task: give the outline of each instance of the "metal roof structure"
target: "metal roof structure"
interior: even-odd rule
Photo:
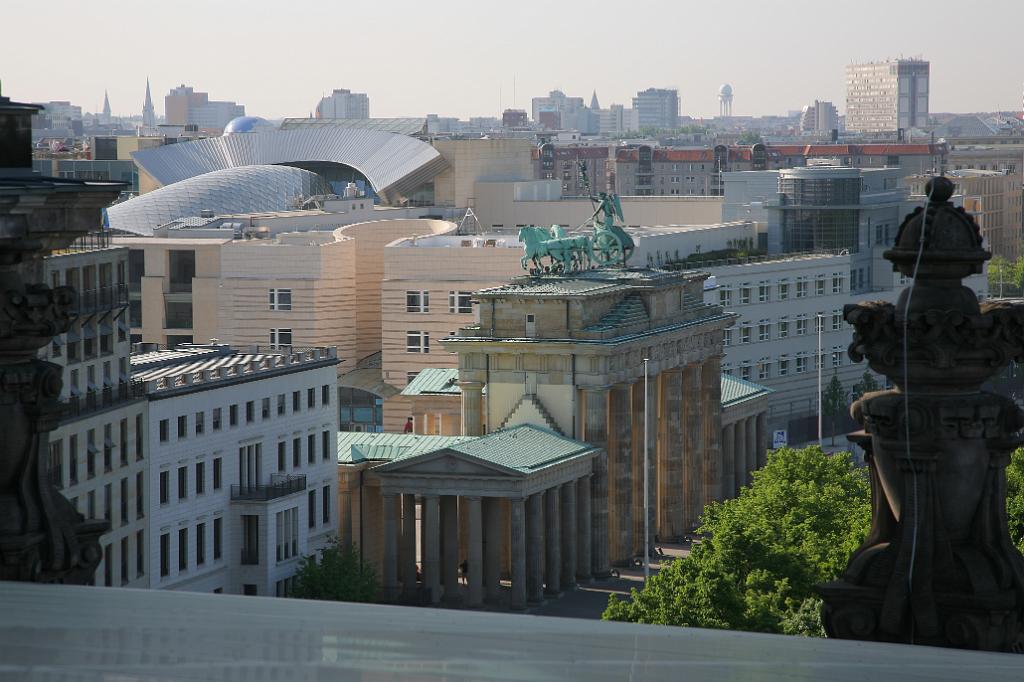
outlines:
[[[371,118],[365,119],[343,118],[285,118],[280,125],[281,130],[329,128],[345,129],[373,130],[414,136],[427,134],[427,118]]]
[[[463,455],[524,474],[528,474],[573,457],[592,454],[596,448],[589,444],[571,439],[544,428],[529,424],[524,424],[445,446],[438,449]],[[426,456],[432,453],[422,453]]]
[[[772,393],[775,391],[764,386],[723,373],[721,377],[721,404],[723,408]]]
[[[342,464],[353,464],[368,460],[381,461],[393,461],[440,449],[471,438],[467,436],[446,436],[394,433],[352,432],[339,432],[337,438],[338,462]]]
[[[154,228],[172,221],[201,215],[204,210],[218,215],[264,211],[283,211],[293,205],[296,198],[333,193],[330,185],[324,178],[310,171],[294,167],[273,165],[251,165],[222,169],[186,179],[109,207],[105,213],[105,222],[109,228],[151,237]]]
[[[416,376],[402,391],[401,395],[408,396],[431,395],[461,395],[461,390],[458,384],[459,369],[455,368],[424,368]]]
[[[447,168],[448,164],[433,146],[411,136],[377,130],[323,125],[318,127],[269,130],[197,140],[133,152],[132,157],[141,170],[164,187],[210,172],[243,166],[300,164],[313,162],[334,163],[353,168],[362,174],[385,201],[395,203]]]

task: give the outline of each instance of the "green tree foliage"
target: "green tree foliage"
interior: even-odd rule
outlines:
[[[994,256],[988,265],[988,274],[989,290],[992,295],[1005,297],[1020,296],[1024,291],[1024,256],[1012,262],[1000,256]]]
[[[1006,470],[1007,484],[1007,511],[1011,540],[1024,553],[1024,448],[1019,448],[1012,454],[1011,461]]]
[[[770,453],[766,467],[754,473],[753,485],[743,488],[739,497],[706,507],[700,530],[704,538],[687,557],[669,563],[640,590],[633,589],[627,600],[611,595],[604,620],[823,636],[819,615],[820,603],[813,591],[814,584],[838,578],[850,555],[867,534],[870,517],[870,492],[865,470],[856,468],[846,455],[828,456],[817,446],[799,450],[783,448]]]
[[[372,602],[377,600],[378,592],[378,583],[376,574],[372,567],[361,560],[357,546],[341,546],[336,539],[332,539],[328,547],[323,550],[318,558],[316,554],[303,557],[296,574],[296,583],[292,596],[297,598],[335,601]]]
[[[846,392],[838,375],[835,371],[828,385],[823,392],[822,401],[822,411],[824,415],[830,418],[831,426],[831,444],[835,446],[835,424],[836,416],[847,406]]]
[[[761,135],[753,131],[745,131],[740,136],[737,141],[738,144],[747,145],[751,145],[763,142]]]
[[[873,375],[869,370],[865,370],[860,382],[854,385],[853,396],[855,400],[864,394],[880,390],[881,387]]]

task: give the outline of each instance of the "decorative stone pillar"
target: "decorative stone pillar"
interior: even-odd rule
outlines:
[[[384,519],[383,528],[383,541],[384,545],[383,558],[382,585],[385,601],[391,602],[397,599],[399,591],[397,570],[398,558],[398,545],[397,541],[398,529],[396,513],[400,498],[394,492],[382,492],[382,503]]]
[[[510,500],[510,555],[511,559],[510,576],[511,587],[510,594],[510,607],[515,610],[521,610],[526,608],[527,600],[527,558],[526,517],[524,501],[522,498],[515,498]]]
[[[483,404],[482,395],[483,383],[474,381],[465,381],[459,383],[461,391],[463,435],[468,436],[478,436],[483,435]]]
[[[734,424],[729,424],[722,427],[723,481],[723,496],[726,498],[733,498],[738,494],[735,455]]]
[[[682,408],[682,373],[678,368],[660,373],[661,399],[659,403],[659,431],[657,453],[658,466],[657,481],[657,502],[658,514],[655,530],[662,542],[678,542],[687,532],[683,520],[683,436],[681,416]]]
[[[441,497],[442,560],[442,577],[444,589],[444,600],[449,603],[454,603],[460,601],[459,586],[459,568],[458,513],[458,496],[446,495]]]
[[[441,546],[440,523],[440,498],[436,495],[423,495],[423,564],[422,568],[424,583],[428,593],[430,603],[436,604],[440,601],[441,593],[441,565],[440,556]]]
[[[531,603],[539,603],[543,601],[543,552],[544,537],[543,524],[544,520],[543,507],[543,493],[537,493],[530,496],[527,501],[526,518],[527,523],[526,544],[526,591],[527,601]]]
[[[576,584],[577,555],[577,541],[576,537],[577,527],[577,505],[576,492],[577,484],[575,480],[561,486],[561,532],[560,537],[562,562],[561,571],[561,585],[564,590],[571,590]]]
[[[722,499],[722,470],[720,445],[721,415],[721,378],[720,357],[713,356],[706,359],[701,366],[701,429],[703,436],[704,505]]]
[[[556,595],[561,592],[561,573],[562,569],[561,548],[561,505],[559,487],[554,487],[545,491],[545,594]]]
[[[339,540],[342,546],[351,546],[353,541],[351,494],[347,481],[339,486]]]
[[[1011,360],[1024,361],[1024,302],[1001,300],[979,305],[974,292],[960,283],[968,275],[982,272],[982,263],[991,256],[972,217],[949,202],[954,183],[944,178],[933,178],[927,183],[928,210],[917,209],[901,223],[894,247],[883,254],[903,275],[915,277],[913,286],[903,290],[896,304],[878,301],[847,305],[843,314],[856,331],[848,353],[856,363],[866,358],[872,370],[889,378],[897,388],[866,394],[851,407],[852,416],[865,428],[849,437],[865,448],[872,486],[872,523],[867,539],[853,554],[841,579],[818,587],[824,599],[823,624],[831,637],[910,643],[998,651],[1020,651],[1023,643],[1021,615],[1024,604],[1024,560],[1008,533],[1005,471],[1011,451],[1020,445],[1024,414],[1011,399],[979,390],[983,383]]]
[[[744,430],[746,441],[745,449],[747,458],[747,472],[746,481],[748,485],[753,482],[753,472],[758,469],[758,460],[756,418],[749,417],[744,420]]]
[[[483,571],[485,599],[490,603],[498,602],[500,593],[501,563],[501,551],[506,539],[502,534],[503,527],[501,509],[501,500],[497,498],[485,498],[483,502],[484,522],[484,567]]]
[[[747,484],[747,478],[749,470],[746,449],[745,420],[741,419],[733,423],[730,427],[733,432],[734,454],[734,486],[736,491],[736,495],[739,495],[740,489]]]
[[[703,508],[703,486],[704,468],[702,446],[701,395],[700,383],[701,373],[698,366],[691,365],[683,369],[682,394],[683,394],[682,429],[684,438],[683,459],[683,525],[687,532],[696,526]]]
[[[605,451],[594,459],[593,468],[588,498],[593,512],[590,516],[591,526],[591,552],[592,562],[588,573],[597,578],[607,578],[610,574],[609,547],[609,508],[608,429],[609,391],[607,387],[584,390],[586,417],[584,431],[584,441],[601,448]]]
[[[756,418],[756,431],[757,465],[759,469],[764,467],[767,461],[768,441],[767,416],[767,412],[760,412]]]
[[[591,474],[577,480],[577,512],[576,516],[577,524],[577,561],[576,576],[578,581],[587,581],[591,579],[593,562],[592,557],[592,520],[593,516],[591,494]]]
[[[401,544],[399,553],[400,571],[400,578],[404,592],[411,595],[417,590],[416,569],[416,498],[414,494],[402,494],[401,499],[402,508],[401,519]]]
[[[468,531],[467,588],[467,605],[471,607],[477,607],[482,604],[484,575],[483,562],[483,537],[481,497],[464,497],[463,499],[466,503],[466,511]]]
[[[644,410],[646,398],[644,391],[644,383],[642,377],[630,385],[631,446],[631,479],[632,488],[630,494],[631,499],[630,556],[634,557],[642,555],[644,512],[643,490],[644,474],[643,470],[644,440]],[[657,434],[651,434],[651,439],[655,438]]]
[[[609,503],[609,558],[612,565],[628,566],[633,555],[633,470],[631,398],[630,384],[620,384],[612,387],[609,397],[609,409],[610,417],[608,445],[609,479],[608,497]]]

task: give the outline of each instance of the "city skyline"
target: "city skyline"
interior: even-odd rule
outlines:
[[[314,11],[321,20],[295,23],[302,32],[284,29],[272,18],[270,3],[254,0],[247,14],[190,0],[179,5],[183,14],[201,18],[188,26],[190,44],[224,47],[225,27],[232,27],[252,48],[237,48],[238,54],[201,50],[153,50],[154,45],[169,47],[185,36],[130,14],[119,18],[118,41],[97,41],[91,48],[94,64],[68,77],[68,58],[58,50],[41,55],[33,47],[32,31],[14,31],[0,48],[4,95],[31,101],[69,100],[89,111],[100,111],[106,89],[115,117],[141,114],[147,76],[160,114],[165,93],[183,82],[215,98],[244,104],[248,113],[269,118],[308,116],[320,98],[339,87],[369,94],[372,116],[499,116],[504,108],[530,109],[530,99],[556,89],[588,99],[595,89],[603,104],[629,104],[637,91],[650,87],[679,89],[682,115],[708,119],[718,113],[718,86],[727,82],[734,86],[734,115],[779,115],[819,99],[833,101],[844,114],[846,64],[918,55],[932,62],[932,112],[1020,111],[1024,72],[1013,52],[1013,29],[1024,17],[1024,9],[986,0],[974,4],[980,16],[990,10],[1004,19],[987,28],[986,51],[964,50],[942,8],[955,9],[951,2],[940,2],[925,17],[913,6],[888,7],[886,16],[836,14],[832,23],[816,3],[792,2],[785,15],[753,2],[740,2],[741,22],[718,29],[719,17],[709,8],[682,8],[656,1],[632,15],[637,25],[633,31],[607,32],[607,26],[621,26],[621,19],[598,15],[579,1],[546,8],[543,23],[526,13],[502,17],[502,32],[494,33],[494,20],[463,0],[448,3],[451,11],[405,23],[382,24],[377,13],[366,6],[341,10],[300,2],[289,6],[293,17]],[[92,35],[101,35],[109,16],[95,7],[59,0],[47,6],[46,16],[62,16]],[[657,17],[659,27],[678,23],[681,40],[648,41],[642,60],[634,48],[646,24]],[[13,26],[30,26],[44,20],[42,9],[26,4],[4,9]],[[544,22],[558,37],[557,51],[532,49]],[[838,26],[844,35],[857,37],[849,48],[833,47],[825,40]],[[993,71],[993,64],[1010,64],[997,83],[978,75]],[[352,63],[339,63],[334,45],[343,40]],[[454,43],[434,40],[442,32],[464,36]],[[777,36],[810,39],[814,46],[796,45]],[[395,17],[414,5],[400,0]],[[560,25],[573,26],[573,32],[558,32]],[[597,58],[575,58],[588,50]]]

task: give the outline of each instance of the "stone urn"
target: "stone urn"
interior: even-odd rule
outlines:
[[[895,269],[914,280],[894,303],[867,302],[846,306],[844,316],[856,330],[848,353],[856,363],[866,359],[873,370],[887,377],[896,388],[867,394],[851,406],[851,414],[864,428],[848,437],[864,448],[872,487],[872,523],[868,537],[853,554],[841,579],[818,587],[824,601],[823,620],[829,637],[1012,651],[1021,649],[1021,612],[1024,605],[1024,559],[1011,541],[1007,526],[1005,469],[1012,451],[1023,443],[1024,414],[1011,399],[980,390],[983,383],[1011,361],[1024,359],[1024,301],[1001,301],[979,304],[973,291],[962,284],[962,278],[979,272],[991,254],[983,248],[979,227],[969,215],[949,202],[954,186],[947,178],[929,180],[927,209],[916,208],[901,224],[894,247],[884,253]]]

